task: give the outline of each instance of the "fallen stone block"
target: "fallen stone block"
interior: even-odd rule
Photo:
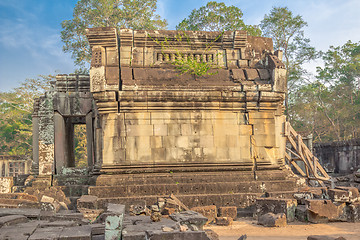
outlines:
[[[329,189],[328,192],[330,199],[336,202],[355,202],[360,201],[360,197],[359,190],[355,187],[337,187],[334,189]]]
[[[10,216],[6,216],[0,217],[0,227],[5,226],[14,225],[20,223],[24,223],[28,221],[28,218],[26,216],[22,215],[8,215]]]
[[[144,200],[138,200],[136,201],[132,204],[129,206],[129,214],[132,215],[136,215],[145,214],[146,212],[146,201]]]
[[[90,225],[91,227],[92,236],[97,235],[104,235],[105,233],[105,225],[103,224],[99,224],[99,223],[97,224],[92,224]]]
[[[208,220],[208,219],[199,213],[194,211],[183,211],[185,212],[171,214],[170,217],[173,220],[180,223],[181,225],[185,225],[184,224],[188,226],[193,225],[197,226],[199,230],[202,230],[204,225],[205,225]]]
[[[60,235],[63,229],[63,227],[50,227],[46,228],[37,228],[33,234],[27,239],[32,240],[36,240],[53,239],[59,239],[60,237]]]
[[[176,210],[177,209],[173,208],[164,207],[162,211],[162,214],[165,215],[170,215],[176,212]]]
[[[234,220],[230,217],[216,217],[216,225],[223,226],[227,226],[232,225],[233,221]]]
[[[235,206],[227,206],[225,207],[219,207],[218,211],[219,217],[231,217],[234,221],[237,217],[237,207]]]
[[[205,223],[207,224],[215,222],[215,218],[217,217],[217,207],[215,205],[212,205],[208,206],[194,207],[190,210],[197,212],[201,214],[209,220]]]
[[[66,227],[64,227],[60,234],[60,236],[59,240],[91,240],[91,227],[88,225],[83,225],[85,226]]]
[[[52,227],[70,227],[77,226],[77,223],[74,221],[55,221],[51,222],[43,222],[39,224],[39,227],[43,228]]]
[[[20,227],[16,225],[10,226],[3,226],[0,231],[0,239],[17,240],[27,240],[29,237],[35,230],[38,226],[37,224],[28,225],[27,222]]]
[[[209,240],[219,240],[219,235],[217,233],[210,229],[206,229],[204,230]]]
[[[308,210],[306,205],[298,205],[296,208],[295,215],[297,220],[303,222],[308,222],[308,215],[307,217]]]
[[[312,236],[308,236],[307,239],[308,240],[346,240],[345,238],[341,237],[333,237],[322,235],[310,235]]]
[[[346,207],[346,203],[334,203],[330,200],[321,200],[316,199],[312,200],[307,200],[306,203],[308,211],[307,218],[308,216],[308,221],[314,223],[322,223],[332,221],[347,221]]]
[[[291,222],[295,220],[295,214],[297,203],[298,202],[294,199],[287,199],[267,198],[260,198],[256,199],[256,215],[259,217],[267,213],[272,213],[277,214],[284,213],[288,222]]]
[[[272,213],[267,213],[258,217],[258,224],[267,227],[283,227],[287,226],[287,224],[286,215],[283,213],[276,214]]]
[[[349,205],[349,210],[348,221],[351,222],[360,222],[360,202],[355,202],[357,203],[353,203]]]
[[[146,231],[146,239],[157,240],[171,239],[176,240],[207,240],[209,239],[204,231],[188,231],[184,232],[176,231],[171,232],[153,231]]]
[[[81,213],[82,213],[84,218],[89,220],[91,222],[95,221],[102,212],[103,214],[104,210],[102,209],[91,209],[81,208],[76,209]]]
[[[15,215],[23,215],[29,218],[38,218],[40,215],[40,209],[26,208],[0,208],[0,216]]]
[[[82,195],[77,201],[77,207],[79,208],[94,209],[98,209],[98,201],[97,203],[98,198],[97,196],[89,195]]]
[[[116,214],[123,214],[121,215],[125,214],[125,205],[117,204],[109,203],[107,206],[107,212],[110,212]]]

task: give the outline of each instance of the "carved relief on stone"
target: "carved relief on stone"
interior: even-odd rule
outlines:
[[[51,175],[53,171],[54,155],[54,144],[45,144],[41,141],[39,141],[39,174],[42,175]]]
[[[91,92],[98,92],[103,90],[104,89],[105,81],[105,68],[103,65],[102,67],[96,68],[91,68],[90,71],[90,86]]]
[[[102,64],[102,53],[101,48],[93,48],[92,52],[91,67],[100,67]]]

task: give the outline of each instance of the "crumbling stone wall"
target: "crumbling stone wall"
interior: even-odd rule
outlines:
[[[360,139],[356,139],[352,140],[346,141],[327,143],[319,143],[314,145],[314,150],[315,154],[320,160],[323,166],[327,168],[327,170],[337,173],[351,173],[356,170],[360,168]]]
[[[281,52],[273,53],[272,39],[248,36],[245,31],[226,32],[220,37],[221,32],[186,32],[187,38],[182,41],[176,40],[177,31],[137,31],[122,29],[118,34],[115,28],[96,28],[87,30],[87,34],[92,50],[92,59],[90,73],[90,86],[99,112],[100,128],[96,130],[97,141],[96,148],[102,163],[102,169],[112,171],[125,166],[142,166],[158,168],[162,165],[183,166],[192,166],[202,164],[226,167],[241,166],[245,169],[277,168],[284,163],[285,141],[283,134],[283,124],[285,120],[283,113],[283,102],[286,89],[286,72],[281,61]],[[176,56],[175,51],[179,51],[184,55],[205,61],[212,58],[216,63],[218,69],[211,70],[215,75],[196,77],[186,74],[180,74],[171,63]],[[170,42],[172,47],[163,49],[156,41],[165,41]],[[213,44],[210,51],[205,50],[209,43]]]
[[[74,167],[74,148],[73,137],[74,133],[73,124],[87,124],[88,152],[88,165],[93,166],[93,118],[93,100],[92,95],[89,90],[89,75],[58,75],[55,82],[51,82],[52,86],[51,89],[38,99],[37,98],[34,105],[33,120],[33,169],[36,174],[38,170],[39,175],[50,175],[54,173],[61,173],[64,167]]]

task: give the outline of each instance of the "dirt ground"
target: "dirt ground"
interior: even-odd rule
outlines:
[[[256,224],[256,221],[252,219],[240,219],[236,221],[235,220],[232,226],[219,226],[213,225],[204,227],[207,229],[211,229],[220,235],[219,240],[237,240],[242,235],[247,234],[247,240],[286,240],[306,240],[309,235],[325,235],[333,237],[343,237],[347,240],[360,240],[360,223],[353,223],[341,222],[322,224],[309,224],[300,222],[290,223],[287,227],[279,228],[274,228],[264,227]]]

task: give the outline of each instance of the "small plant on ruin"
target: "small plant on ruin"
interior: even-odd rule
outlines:
[[[216,59],[221,53],[211,54],[213,45],[216,41],[220,39],[223,34],[223,32],[217,36],[214,40],[208,43],[205,48],[201,53],[191,54],[193,53],[188,53],[182,49],[179,49],[176,45],[176,43],[180,43],[185,42],[191,47],[191,42],[189,37],[185,32],[175,35],[175,44],[172,45],[168,38],[165,38],[164,41],[160,41],[149,36],[154,41],[161,46],[162,52],[163,57],[165,61],[173,65],[182,74],[189,74],[195,77],[199,77],[209,75],[214,75],[218,73],[218,71],[209,71],[213,69],[218,69],[220,66],[217,64]],[[173,52],[173,59],[169,59],[169,55],[168,52]]]

